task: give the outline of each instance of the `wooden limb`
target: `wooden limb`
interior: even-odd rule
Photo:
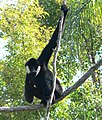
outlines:
[[[53,65],[53,73],[54,77],[53,88],[51,95],[51,97],[48,102],[47,107],[46,120],[49,120],[50,110],[51,105],[54,97],[54,93],[56,88],[56,75],[57,77],[56,73],[57,69],[56,70],[56,65],[58,52],[60,48],[60,43],[62,36],[63,31],[62,27],[64,18],[64,14],[62,10],[61,12],[61,18],[59,28],[59,30],[57,42],[57,46],[55,50],[54,51]],[[66,4],[66,0],[63,0],[63,4],[67,5]]]
[[[98,69],[102,64],[102,59],[100,60],[92,67],[78,80],[75,84],[69,87],[65,90],[60,98],[55,101],[55,103],[56,103],[64,98],[68,95],[72,93],[73,92],[85,82],[90,76],[91,75],[95,72],[94,71]]]
[[[57,103],[63,99],[68,95],[72,93],[73,92],[85,82],[90,76],[91,75],[92,75],[94,71],[98,69],[102,64],[102,59],[100,60],[92,67],[78,80],[75,84],[67,88],[63,93],[61,97],[54,102],[54,104]],[[36,105],[24,106],[10,107],[0,107],[0,112],[15,112],[26,111],[37,110],[41,109],[45,107],[43,104],[38,104]]]
[[[0,112],[14,112],[27,111],[33,111],[31,110],[35,111],[33,110],[38,110],[45,107],[44,106],[43,104],[36,104],[38,105],[33,105],[23,106],[19,106],[15,107],[17,106],[13,107],[0,107]]]

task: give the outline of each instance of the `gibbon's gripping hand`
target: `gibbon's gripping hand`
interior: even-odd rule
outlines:
[[[68,10],[67,6],[64,4],[61,6],[61,11],[63,11],[65,15],[67,14]]]

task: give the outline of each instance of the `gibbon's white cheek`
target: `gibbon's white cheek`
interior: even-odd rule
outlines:
[[[28,66],[26,66],[26,73],[30,74],[29,73],[31,72]]]
[[[41,67],[39,65],[36,72],[36,77],[38,75],[41,69]]]

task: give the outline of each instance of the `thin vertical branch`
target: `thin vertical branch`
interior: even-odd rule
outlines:
[[[60,43],[62,36],[63,31],[62,26],[64,18],[64,14],[62,10],[61,12],[61,18],[59,28],[58,38],[57,42],[57,46],[55,50],[53,50],[54,52],[53,65],[53,73],[54,77],[53,88],[50,100],[49,101],[47,104],[47,109],[46,120],[49,120],[50,110],[50,109],[53,99],[56,86],[56,75],[57,77],[56,73],[57,69],[56,70],[56,65],[58,52],[60,48]],[[66,0],[64,0],[63,3],[64,4],[66,5]]]

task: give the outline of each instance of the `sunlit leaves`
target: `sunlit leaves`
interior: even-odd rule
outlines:
[[[23,95],[24,91],[25,69],[24,65],[27,60],[32,57],[37,58],[50,38],[53,31],[57,23],[60,12],[61,0],[29,0],[19,0],[17,5],[4,6],[6,7],[0,9],[0,36],[7,41],[6,49],[9,53],[4,59],[0,61],[0,106],[7,106],[20,105],[29,104],[25,100]],[[102,5],[100,0],[90,0],[92,1],[83,8],[84,4],[88,1],[80,0],[79,1],[73,0],[68,0],[67,5],[69,9],[68,15],[66,20],[65,29],[62,40],[57,62],[57,76],[61,79],[61,83],[64,89],[71,85],[91,66],[98,60],[102,57],[102,33],[101,29],[102,13],[101,9]],[[101,67],[98,71],[95,71],[96,77],[96,82],[93,86],[92,82],[92,78],[90,76],[90,81],[88,81],[82,86],[74,93],[67,97],[62,101],[51,108],[51,119],[55,119],[63,120],[61,119],[70,120],[93,120],[101,118],[101,93],[100,89],[101,89],[100,81],[102,77]],[[29,112],[13,113],[5,115],[6,114],[0,114],[0,118],[4,120],[8,119],[9,120],[21,120],[25,119],[30,120],[44,118],[45,114],[45,110],[39,110],[41,111]],[[34,105],[39,99],[34,98]],[[75,75],[79,73],[79,77]]]

